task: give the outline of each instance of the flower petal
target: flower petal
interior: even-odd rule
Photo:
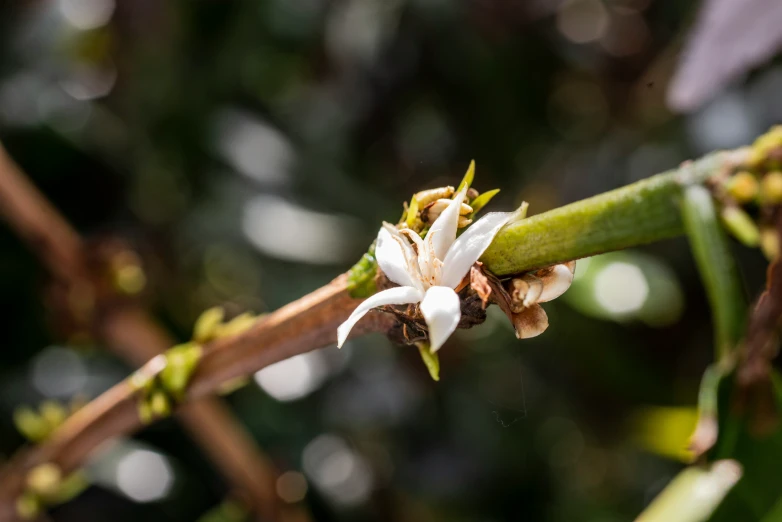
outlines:
[[[471,266],[476,262],[491,243],[497,233],[507,221],[513,217],[515,213],[489,213],[473,224],[457,239],[453,243],[448,251],[443,263],[441,285],[455,288],[468,272]]]
[[[375,256],[379,266],[388,279],[397,284],[404,286],[419,286],[415,276],[410,273],[410,268],[407,261],[410,257],[414,258],[414,254],[405,241],[398,241],[394,239],[394,234],[384,225],[378,233],[375,250]],[[409,254],[404,251],[405,247],[409,249]]]
[[[535,337],[541,334],[547,329],[549,324],[547,315],[540,305],[535,304],[519,313],[513,313],[512,320],[517,338],[524,339]]]
[[[570,262],[553,266],[536,272],[535,275],[543,281],[543,290],[537,301],[539,303],[548,302],[562,295],[569,287],[573,280],[575,268],[575,260]]]
[[[427,237],[431,236],[433,252],[434,256],[443,261],[449,249],[455,240],[460,212],[463,201],[467,190],[466,186],[455,195],[448,206],[437,218],[430,228]]]
[[[451,288],[440,286],[434,286],[428,289],[420,305],[421,311],[426,321],[429,333],[431,351],[436,352],[444,343],[457,327],[461,316],[459,296]]]
[[[422,292],[416,288],[407,286],[402,286],[389,289],[382,291],[371,296],[358,305],[349,318],[338,327],[338,347],[342,346],[347,338],[350,331],[361,318],[373,308],[385,305],[418,303],[424,296]]]

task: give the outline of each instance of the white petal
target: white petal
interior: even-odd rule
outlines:
[[[418,286],[416,279],[410,271],[404,249],[406,245],[410,251],[410,256],[414,255],[411,248],[406,244],[406,240],[400,241],[395,240],[392,233],[385,226],[380,229],[377,238],[375,252],[375,256],[379,266],[388,279],[397,284],[404,286]]]
[[[457,327],[461,316],[459,296],[451,288],[440,286],[434,286],[428,289],[420,306],[421,311],[426,321],[429,332],[431,351],[436,352],[444,343]]]
[[[431,235],[433,249],[433,253],[438,259],[443,260],[456,237],[458,222],[461,207],[468,187],[465,187],[455,195],[451,202],[435,221],[430,228],[427,237]]]
[[[481,256],[491,243],[499,230],[513,217],[515,213],[489,213],[468,228],[451,246],[443,262],[441,285],[455,288],[468,272],[470,268]]]
[[[541,303],[550,301],[562,295],[569,287],[573,281],[575,266],[575,262],[573,261],[566,264],[559,264],[544,270],[535,273],[543,282],[543,290],[537,302]]]
[[[432,264],[428,256],[429,254],[429,250],[423,239],[413,230],[409,229],[405,229],[399,233],[408,237],[415,245],[417,252],[418,252],[417,257],[418,274],[420,275],[420,280],[424,281],[425,283],[422,289],[431,286],[432,268]]]
[[[338,346],[341,347],[347,338],[350,331],[359,320],[368,312],[373,308],[384,305],[417,303],[424,297],[422,292],[416,288],[407,286],[402,286],[389,289],[382,291],[371,296],[358,305],[349,318],[338,327]]]

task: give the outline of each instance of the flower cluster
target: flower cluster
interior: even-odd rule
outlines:
[[[755,141],[751,147],[740,150],[738,154],[733,154],[735,161],[712,181],[712,192],[721,205],[721,220],[731,234],[748,247],[760,247],[768,259],[773,260],[779,255],[780,247],[776,224],[778,220],[778,210],[782,204],[782,126],[776,126]]]
[[[490,298],[502,306],[513,322],[519,338],[531,337],[542,333],[548,325],[546,314],[538,304],[555,298],[566,290],[573,278],[574,262],[500,281],[482,268],[478,260],[502,227],[526,216],[526,202],[516,212],[490,213],[473,223],[472,217],[497,191],[492,191],[479,195],[469,187],[474,169],[473,163],[458,190],[448,187],[421,192],[414,197],[401,223],[395,226],[385,222],[379,231],[375,245],[375,258],[380,269],[388,280],[397,285],[374,294],[361,303],[338,329],[338,345],[342,346],[354,325],[373,308],[397,305],[414,305],[425,322],[432,354],[440,349],[459,324],[462,314],[461,290],[477,293],[486,305]],[[466,229],[457,237],[460,227]],[[471,196],[467,205],[468,190]]]

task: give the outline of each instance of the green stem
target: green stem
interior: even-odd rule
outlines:
[[[685,189],[682,200],[682,215],[684,224],[699,271],[707,293],[714,319],[716,357],[719,362],[736,346],[742,335],[746,308],[737,269],[729,247],[728,240],[719,220],[711,194],[705,187],[694,185]]]
[[[696,161],[687,163],[679,168],[606,193],[519,221],[502,229],[481,259],[491,271],[500,276],[524,272],[536,268],[656,241],[681,235],[684,230],[678,201],[683,187],[701,183],[721,171],[728,161],[728,153],[714,153]]]

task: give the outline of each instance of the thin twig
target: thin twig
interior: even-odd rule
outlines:
[[[218,399],[208,398],[187,405],[181,409],[181,417],[191,434],[234,487],[238,496],[250,506],[257,515],[265,520],[284,520],[292,508],[284,505],[276,494],[275,484],[277,473],[269,459],[258,450],[251,437]],[[70,288],[88,283],[84,259],[84,245],[78,234],[29,181],[0,144],[0,212],[26,241],[57,279]],[[106,310],[97,310],[94,330],[118,356],[138,367],[176,343],[137,304],[115,304]],[[125,417],[112,412],[108,417],[112,426],[131,428],[134,422],[129,422],[136,412],[126,411]],[[16,477],[4,476],[19,488],[24,477],[23,469]],[[102,412],[101,403],[110,408],[112,402],[102,399],[94,413]],[[89,413],[71,424],[75,426],[94,416]],[[97,445],[105,439],[98,431],[98,439],[88,439]],[[83,460],[72,459],[76,468]],[[296,520],[302,520],[302,513],[296,513]],[[117,397],[116,393],[107,397]]]

